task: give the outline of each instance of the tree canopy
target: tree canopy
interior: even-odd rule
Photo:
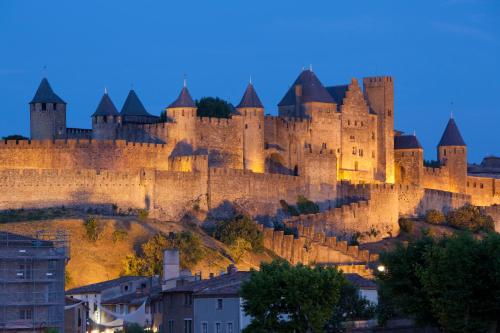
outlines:
[[[226,101],[218,97],[203,97],[199,100],[195,101],[197,108],[197,115],[201,117],[226,118],[230,118],[233,107]]]
[[[408,244],[407,246],[401,245],[391,252],[382,254],[381,263],[386,266],[386,270],[378,275],[381,306],[389,305],[390,311],[385,312],[390,316],[395,313],[412,317],[422,326],[439,326],[447,332],[487,332],[496,327],[500,316],[500,235],[491,232],[482,239],[477,239],[468,234],[463,234],[447,238],[435,239],[427,237]]]
[[[2,140],[29,140],[29,138],[22,135],[16,134],[12,134],[14,135],[10,135],[2,137]]]
[[[342,292],[348,283],[343,274],[335,268],[330,267],[326,268],[320,267],[312,268],[299,264],[294,266],[283,260],[277,260],[270,263],[265,263],[261,265],[260,271],[253,271],[251,278],[242,285],[241,294],[244,300],[244,311],[253,318],[251,323],[244,332],[315,332],[334,331],[327,328],[333,328],[333,319],[346,312],[344,307],[338,308],[342,305],[341,298]],[[347,301],[351,310],[359,306]],[[352,292],[345,290],[345,295],[353,296]],[[347,311],[352,314],[357,311]]]

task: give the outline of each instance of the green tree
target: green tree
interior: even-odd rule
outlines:
[[[270,263],[262,263],[259,271],[253,271],[250,279],[241,286],[241,295],[244,300],[244,311],[253,318],[251,323],[243,332],[323,332],[328,321],[332,318],[334,311],[334,306],[339,303],[342,286],[346,283],[345,279],[342,274],[334,268],[325,268],[321,267],[311,268],[300,264],[293,266],[284,260],[277,260]]]
[[[398,221],[399,226],[402,231],[406,233],[412,233],[413,231],[414,225],[413,221],[407,218],[401,217]]]
[[[234,218],[217,222],[214,233],[214,237],[229,246],[233,245],[237,239],[243,239],[247,241],[251,244],[252,250],[259,251],[263,250],[263,236],[256,223],[247,216],[243,215],[239,215]]]
[[[161,233],[157,234],[141,246],[141,253],[133,255],[126,256],[122,273],[124,275],[145,275],[149,276],[156,275],[162,275],[163,271],[163,254],[165,249],[179,249],[180,255],[180,266],[187,269],[191,268],[204,258],[206,251],[200,238],[195,234],[189,231],[185,231],[168,236]]]
[[[93,242],[97,241],[99,239],[102,228],[100,221],[96,218],[94,217],[89,217],[84,223],[85,232],[86,232],[87,239]]]
[[[195,101],[197,108],[197,115],[200,117],[226,118],[231,118],[232,106],[228,102],[218,97],[204,97],[199,100]]]
[[[393,303],[395,311],[414,318],[422,325],[437,325],[447,332],[495,332],[500,316],[500,235],[491,233],[483,239],[475,239],[469,234],[463,234],[447,238],[435,239],[425,238],[410,244],[406,247],[400,246],[392,252],[381,255],[381,261],[387,268],[385,272],[378,274],[379,288],[381,300],[390,299]]]
[[[252,246],[250,242],[243,238],[237,238],[234,242],[234,243],[229,246],[229,250],[232,257],[237,264],[241,259],[245,253],[252,250]]]
[[[15,135],[10,135],[2,137],[2,140],[29,140],[29,138],[18,134],[13,134]]]

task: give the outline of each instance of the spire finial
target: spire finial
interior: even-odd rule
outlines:
[[[451,103],[450,119],[453,119],[453,104],[454,104],[452,100],[451,102],[450,105]]]
[[[48,66],[44,65],[42,71],[42,73],[43,77],[47,77],[47,67]]]
[[[252,84],[252,77],[250,74],[249,80],[249,84]]]
[[[413,136],[416,137],[416,131],[414,128],[413,132]]]
[[[131,86],[131,90],[134,90],[134,83],[131,83],[130,88]]]
[[[104,87],[104,94],[106,94],[107,96],[108,92],[107,87]]]
[[[312,73],[313,69],[312,64],[309,65],[309,69]]]
[[[187,79],[186,74],[184,74],[183,85],[184,88],[188,87],[187,86]]]

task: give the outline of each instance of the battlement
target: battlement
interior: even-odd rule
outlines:
[[[424,173],[431,175],[433,175],[440,176],[444,174],[445,170],[445,168],[441,167],[424,167],[423,169]]]
[[[190,172],[206,172],[208,169],[208,164],[209,162],[208,155],[188,155],[190,156],[185,156],[169,157],[169,170],[173,171]]]
[[[150,149],[165,149],[167,148],[166,144],[137,142],[122,140],[103,140],[81,139],[58,139],[56,140],[5,140],[0,145],[0,149],[5,149],[14,148],[19,149],[46,148],[44,149],[56,148],[60,149],[65,147],[72,148],[87,148],[90,146],[103,147],[107,146],[122,147],[138,147]]]
[[[233,125],[234,124],[239,120],[231,118],[226,118],[206,117],[197,117],[196,120],[198,123],[207,124],[224,127],[228,127]]]
[[[300,183],[302,180],[300,176],[296,176],[280,174],[264,173],[256,173],[249,170],[239,169],[217,168],[209,168],[210,176],[226,176],[231,178],[234,177],[255,177],[258,181],[259,179],[263,180],[266,179],[270,181],[276,181],[288,183]]]
[[[374,76],[372,77],[367,77],[363,78],[363,84],[366,85],[371,85],[381,83],[391,83],[393,82],[393,78],[390,76]]]

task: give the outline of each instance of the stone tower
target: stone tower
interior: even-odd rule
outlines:
[[[196,147],[196,126],[197,108],[187,88],[186,83],[184,85],[177,99],[167,107],[167,116],[170,121],[174,121],[176,125],[172,127],[172,130],[168,137],[174,141],[175,147],[172,155],[189,155],[193,153]]]
[[[395,168],[395,182],[399,184],[412,185],[420,185],[423,180],[423,150],[421,145],[415,135],[395,135],[394,140]]]
[[[392,77],[385,76],[379,77],[368,77],[363,79],[364,92],[370,108],[372,112],[376,113],[378,117],[377,128],[377,142],[378,146],[377,161],[377,179],[390,183],[394,183],[394,96],[393,81]]]
[[[258,173],[263,173],[265,170],[264,145],[264,108],[256,92],[252,83],[249,83],[243,96],[236,108],[239,113],[244,118],[243,149],[243,164],[245,169]]]
[[[453,118],[450,118],[444,132],[438,145],[438,158],[441,164],[446,166],[449,170],[450,184],[450,191],[455,192],[464,193],[466,192],[467,172],[467,147]]]
[[[117,135],[117,130],[121,121],[120,116],[114,104],[106,91],[105,92],[96,110],[92,116],[92,138],[96,140],[112,140],[116,139]]]
[[[49,140],[65,138],[66,136],[66,104],[52,89],[47,79],[43,78],[37,90],[35,95],[30,103],[30,136],[32,140]]]

